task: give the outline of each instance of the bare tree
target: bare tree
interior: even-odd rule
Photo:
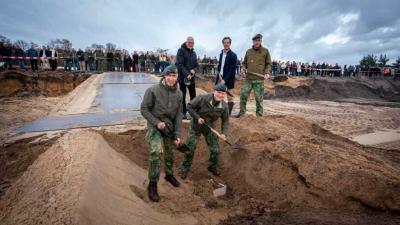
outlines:
[[[31,47],[36,48],[39,46],[39,45],[35,43],[32,41],[31,40],[30,45]]]
[[[7,37],[0,34],[0,42],[6,43],[10,43],[11,42],[10,39],[7,38]]]
[[[72,42],[67,39],[62,39],[63,47],[65,49],[73,48],[72,47]]]
[[[106,50],[108,51],[112,50],[110,51],[114,51],[116,48],[116,44],[111,43],[107,43],[106,46]]]
[[[26,41],[22,40],[18,40],[14,42],[14,45],[18,46],[20,48],[24,51],[27,51],[29,49],[29,45]]]
[[[69,40],[64,38],[62,39],[58,39],[60,38],[53,40],[51,40],[48,44],[48,46],[52,48],[63,49],[67,49],[72,48],[72,44]]]
[[[167,53],[169,49],[165,49],[157,48],[156,52],[162,54],[166,54]]]
[[[104,45],[93,43],[91,46],[91,48],[95,49],[100,48],[98,49],[104,50],[105,49]]]

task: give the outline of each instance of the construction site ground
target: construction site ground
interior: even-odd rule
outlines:
[[[145,139],[146,123],[138,111],[141,99],[147,87],[158,82],[159,77],[151,74],[114,72],[97,74],[93,73],[42,72],[37,74],[7,72],[0,74],[0,181],[0,224],[175,224],[324,224],[328,225],[377,224],[400,224],[400,82],[389,78],[315,78],[293,77],[282,83],[265,82],[264,117],[255,117],[255,101],[251,94],[247,107],[248,111],[244,117],[230,119],[229,140],[241,146],[240,150],[235,150],[225,143],[220,143],[219,159],[222,176],[217,178],[207,171],[209,151],[203,137],[200,141],[188,179],[182,181],[177,175],[184,156],[179,152],[175,153],[174,170],[182,187],[175,188],[165,181],[162,173],[159,184],[161,203],[151,203],[147,196],[149,145]],[[198,94],[213,91],[213,80],[199,79],[196,84]],[[235,101],[234,114],[239,110],[239,97],[242,80],[238,80],[233,91]],[[223,196],[214,197],[219,183],[227,188]],[[189,121],[184,121],[182,131],[183,141],[187,136]]]

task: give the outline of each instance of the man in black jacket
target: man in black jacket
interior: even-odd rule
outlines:
[[[228,89],[228,91],[232,90],[234,88],[235,76],[236,66],[237,60],[237,56],[230,48],[231,42],[231,38],[229,37],[224,37],[222,40],[223,45],[224,49],[220,52],[218,67],[218,71],[216,79],[216,84],[221,82],[222,83],[226,85]],[[234,103],[233,101],[233,97],[227,94],[228,102],[229,115],[231,115]]]
[[[12,55],[12,49],[11,44],[6,42],[5,44],[4,42],[4,46],[2,54],[4,62],[5,62],[4,67],[6,69],[12,69],[11,57]]]
[[[186,42],[182,44],[180,49],[178,50],[176,58],[176,65],[178,69],[178,81],[181,91],[183,95],[182,104],[183,105],[182,110],[184,119],[187,119],[186,114],[187,110],[186,105],[186,87],[189,91],[190,99],[191,100],[196,97],[195,80],[195,69],[197,68],[198,64],[197,60],[197,56],[193,48],[194,44],[194,39],[190,36],[186,38]],[[186,85],[184,81],[186,79],[190,80],[190,84]]]

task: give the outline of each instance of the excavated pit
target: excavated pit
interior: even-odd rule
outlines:
[[[2,87],[0,91],[0,97],[20,97],[37,96],[41,95],[44,96],[53,97],[63,95],[71,91],[90,76],[90,74],[80,73],[75,73],[60,71],[44,71],[37,73],[24,72],[12,71],[7,71],[0,73],[0,84]]]

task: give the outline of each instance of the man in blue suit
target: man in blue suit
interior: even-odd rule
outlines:
[[[230,49],[231,43],[231,38],[229,37],[224,37],[222,40],[223,45],[224,49],[221,52],[219,57],[218,66],[218,71],[216,79],[216,84],[219,83],[224,83],[227,87],[229,92],[231,93],[231,91],[234,87],[235,79],[235,75],[237,60],[237,55]],[[228,102],[229,115],[231,115],[234,103],[233,101],[233,97],[227,94]]]

